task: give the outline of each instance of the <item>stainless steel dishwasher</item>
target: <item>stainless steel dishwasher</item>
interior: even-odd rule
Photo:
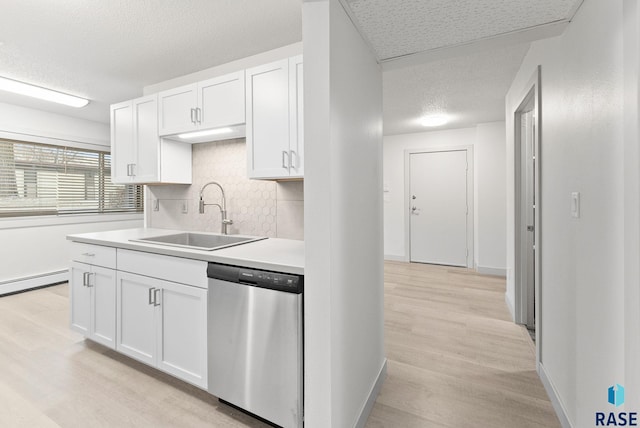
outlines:
[[[213,263],[208,263],[208,391],[222,400],[281,427],[303,427],[303,389],[303,276],[259,270]]]

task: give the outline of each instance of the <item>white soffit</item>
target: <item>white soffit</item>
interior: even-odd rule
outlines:
[[[109,104],[140,96],[145,86],[301,41],[301,0],[183,0],[179,1],[81,0],[0,0],[0,75],[90,99],[92,103],[81,109],[71,109],[0,92],[0,101],[108,123],[109,119]]]
[[[355,21],[371,44],[379,60],[383,61],[427,51],[466,44],[481,40],[532,29],[539,26],[569,21],[583,0],[389,0],[346,0]]]

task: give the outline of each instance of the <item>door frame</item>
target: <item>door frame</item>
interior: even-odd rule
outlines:
[[[473,145],[457,145],[453,146],[441,146],[430,148],[426,148],[404,149],[404,170],[405,174],[404,187],[404,209],[405,213],[404,220],[405,225],[404,229],[405,235],[405,261],[410,263],[411,259],[410,249],[411,225],[411,211],[410,190],[411,192],[410,155],[415,154],[454,151],[466,151],[467,167],[467,204],[468,208],[467,223],[467,246],[468,252],[466,262],[466,267],[470,268],[474,267],[474,234],[475,212],[474,201],[475,197],[474,176],[474,160]]]
[[[535,303],[535,315],[536,366],[539,367],[541,361],[542,299],[541,262],[542,246],[541,233],[542,227],[541,216],[542,204],[541,196],[542,192],[541,183],[541,135],[542,129],[541,110],[541,66],[538,65],[526,86],[520,103],[513,114],[514,122],[514,218],[514,240],[515,258],[514,269],[515,285],[514,290],[515,298],[514,317],[517,324],[527,324],[527,307],[528,301],[525,277],[525,271],[521,266],[527,261],[523,261],[523,246],[526,241],[526,232],[523,218],[522,205],[524,196],[522,192],[523,169],[522,160],[521,121],[521,114],[526,111],[533,110],[534,138],[533,142],[536,159],[534,166],[534,193],[535,205],[534,222],[535,226],[534,233],[535,246],[534,265]]]

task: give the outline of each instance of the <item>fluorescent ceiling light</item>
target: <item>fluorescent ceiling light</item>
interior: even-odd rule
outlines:
[[[422,118],[420,122],[423,126],[428,127],[435,127],[444,125],[449,122],[449,120],[447,116],[441,115],[434,115],[430,116],[427,116]]]
[[[220,128],[216,129],[192,132],[188,133],[180,134],[177,136],[182,139],[186,139],[197,138],[206,136],[210,136],[223,134],[232,133],[234,129],[228,128]]]
[[[88,99],[62,93],[57,91],[2,77],[0,77],[0,90],[14,93],[44,100],[61,104],[77,108],[83,107],[90,103]]]

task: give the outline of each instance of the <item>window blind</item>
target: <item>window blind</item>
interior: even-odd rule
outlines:
[[[111,157],[108,152],[88,150],[26,142],[0,139],[0,217],[89,213],[142,212],[142,185],[115,185],[110,181]]]

